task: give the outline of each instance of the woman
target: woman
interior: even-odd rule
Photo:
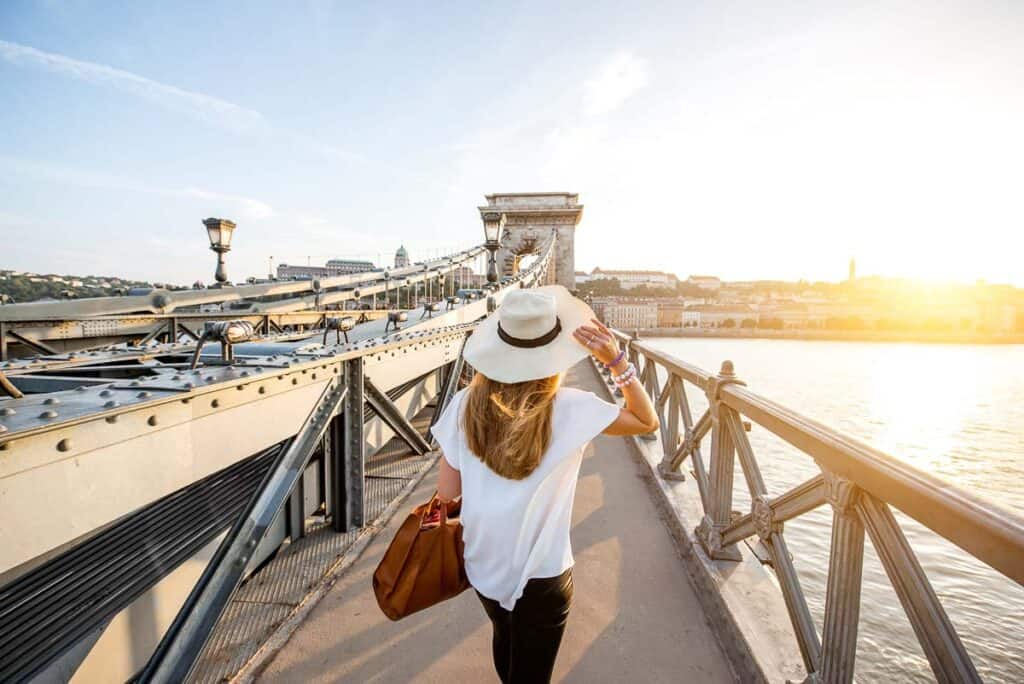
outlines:
[[[496,670],[503,683],[549,682],[573,595],[570,531],[572,505],[584,448],[596,434],[633,435],[648,433],[658,428],[657,415],[611,332],[595,319],[591,309],[559,285],[510,291],[497,312],[483,321],[464,346],[464,359],[477,371],[470,386],[457,393],[431,430],[442,450],[438,488],[439,497],[446,502],[462,496],[461,515],[466,573],[493,625],[493,657]],[[622,410],[589,392],[560,387],[562,373],[589,354],[610,368],[626,402]]]

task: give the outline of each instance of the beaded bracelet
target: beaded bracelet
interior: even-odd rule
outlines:
[[[635,372],[635,367],[633,363],[628,363],[625,370],[620,374],[616,375],[612,375],[612,380],[619,380],[625,377],[629,374]]]
[[[622,389],[623,387],[627,387],[638,381],[636,375],[632,375],[628,378],[620,382],[615,382],[615,387]]]
[[[602,364],[607,368],[610,369],[617,365],[625,356],[625,349],[619,351],[619,353],[612,361],[606,364]]]
[[[635,379],[636,373],[635,366],[631,363],[629,363],[625,371],[619,375],[613,375],[612,379],[615,385],[619,387],[623,387],[629,384]]]

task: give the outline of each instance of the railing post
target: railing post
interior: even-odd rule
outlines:
[[[849,684],[853,681],[858,631],[864,543],[864,528],[854,507],[860,491],[849,481],[825,470],[826,496],[833,509],[833,518],[822,641],[820,680],[823,684]]]
[[[888,505],[866,493],[862,493],[856,504],[858,515],[868,534],[897,596],[900,601],[937,681],[943,683],[982,682],[971,659]]]
[[[364,469],[365,447],[363,428],[364,397],[363,360],[358,357],[344,362],[344,378],[348,391],[342,412],[331,424],[330,441],[330,454],[326,455],[330,460],[330,496],[332,504],[332,528],[340,532],[346,532],[364,525]]]
[[[719,391],[722,386],[728,384],[744,384],[737,378],[731,361],[724,361],[718,376],[709,379],[707,390],[709,411],[712,422],[712,437],[710,463],[709,492],[710,510],[704,510],[705,515],[696,530],[696,535],[709,557],[715,560],[741,560],[740,551],[734,546],[722,548],[721,533],[731,522],[733,480],[735,449],[728,427],[720,414],[720,402]]]

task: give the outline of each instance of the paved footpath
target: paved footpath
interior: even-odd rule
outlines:
[[[623,438],[598,437],[585,455],[574,508],[572,537],[575,559],[575,599],[555,671],[555,682],[733,682],[732,672],[706,621],[683,564],[661,520],[629,446]],[[473,591],[396,623],[389,621],[377,607],[371,587],[371,575],[396,530],[414,503],[425,501],[434,492],[436,472],[429,473],[384,530],[330,590],[263,672],[262,682],[438,682],[497,682],[490,656],[491,627]],[[566,384],[600,393],[599,379],[586,361],[571,371]]]

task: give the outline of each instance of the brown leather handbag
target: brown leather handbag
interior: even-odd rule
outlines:
[[[462,526],[458,518],[461,506],[459,502],[443,503],[435,493],[428,503],[417,506],[405,520],[384,555],[373,576],[373,588],[379,607],[390,620],[398,620],[411,614],[458,595],[470,586],[464,570],[463,555]]]

